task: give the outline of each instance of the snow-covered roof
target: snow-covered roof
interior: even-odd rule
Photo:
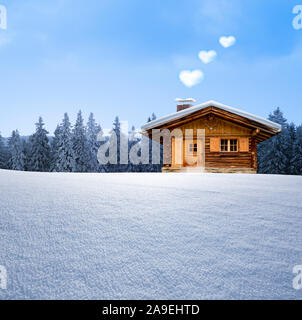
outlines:
[[[180,119],[190,114],[195,112],[212,106],[241,116],[251,120],[255,121],[264,125],[270,127],[275,131],[280,132],[281,130],[281,125],[266,119],[247,112],[243,111],[239,109],[222,104],[213,100],[211,100],[206,102],[186,109],[181,111],[170,114],[147,123],[140,128],[143,130],[149,130],[158,126],[169,122],[175,120]]]

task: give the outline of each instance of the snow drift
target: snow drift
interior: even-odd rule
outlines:
[[[302,177],[259,175],[187,174],[61,174],[16,172],[0,170],[0,264],[7,268],[7,290],[0,290],[0,299],[236,299],[277,299],[302,298],[302,291],[295,291],[292,286],[294,265],[302,264]]]

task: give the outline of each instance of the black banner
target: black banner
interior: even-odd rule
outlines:
[[[261,317],[266,310],[271,315],[278,312],[278,316],[284,316],[289,317],[291,313],[295,311],[295,307],[300,307],[297,302],[291,301],[185,301],[158,301],[154,300],[144,301],[138,301],[126,300],[124,301],[0,301],[0,309],[2,315],[7,314],[11,318],[17,317],[21,319],[27,318],[34,319],[42,319],[46,316],[51,319],[92,319],[153,319],[157,318],[166,319],[192,319],[211,318],[223,315],[223,317],[229,316],[242,318],[251,317]]]

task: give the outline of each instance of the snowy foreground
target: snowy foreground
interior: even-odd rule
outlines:
[[[302,265],[302,177],[279,176],[219,174],[64,174],[11,172],[0,170],[0,264],[7,268],[7,290],[0,289],[0,299],[235,299],[273,299],[302,298],[302,290],[298,291],[292,287],[294,265]]]

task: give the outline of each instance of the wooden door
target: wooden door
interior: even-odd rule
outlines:
[[[197,150],[198,148],[197,143],[197,139],[187,139],[183,142],[185,142],[184,151],[185,149],[185,155],[184,160],[185,166],[193,167],[197,166]]]
[[[194,138],[192,139],[188,139],[184,141],[184,151],[185,149],[184,156],[184,165],[190,167],[201,167],[205,165],[205,144],[204,139],[198,139]]]
[[[182,167],[183,165],[183,138],[181,137],[172,137],[172,167]]]

